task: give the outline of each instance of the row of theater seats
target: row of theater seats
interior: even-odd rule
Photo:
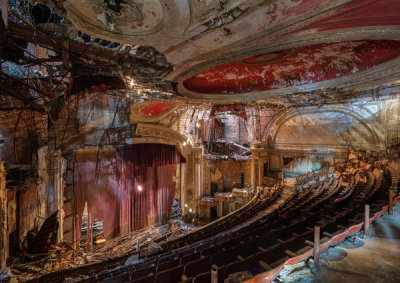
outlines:
[[[191,233],[185,235],[175,240],[169,241],[162,245],[162,250],[169,250],[178,249],[179,247],[186,246],[209,237],[215,236],[215,235],[235,226],[244,221],[259,211],[272,204],[282,193],[283,187],[279,185],[272,188],[258,188],[256,196],[247,206],[232,213],[222,219],[220,219],[203,228],[195,230]]]
[[[229,228],[249,219],[253,215],[274,203],[282,192],[284,186],[278,186],[271,190],[260,191],[257,200],[242,210],[212,225],[174,241],[168,242],[163,245],[164,252],[147,259],[136,265],[120,268],[89,279],[94,282],[186,282],[210,282],[211,274],[210,270],[213,265],[218,266],[218,281],[223,283],[226,278],[239,274],[246,279],[274,268],[289,258],[300,254],[311,248],[304,243],[313,240],[313,225],[320,225],[322,234],[330,236],[341,231],[352,224],[362,221],[364,203],[374,203],[384,198],[388,188],[397,190],[399,182],[399,169],[384,163],[379,163],[372,166],[364,162],[339,164],[330,170],[322,169],[298,178],[296,190],[281,204],[269,213],[238,230],[224,233]],[[378,210],[380,206],[373,206],[371,211]],[[322,243],[329,238],[322,238]]]
[[[250,204],[240,210],[233,213],[223,219],[223,221],[218,221],[204,229],[199,229],[192,233],[163,245],[164,253],[152,257],[139,264],[125,268],[120,268],[114,272],[104,274],[93,279],[97,281],[101,280],[109,282],[124,282],[129,281],[128,278],[139,278],[150,273],[150,276],[146,276],[137,282],[153,282],[152,275],[157,274],[157,282],[177,282],[181,281],[171,275],[169,268],[179,266],[179,269],[183,269],[189,262],[199,259],[213,253],[216,249],[213,243],[219,238],[223,238],[222,236],[216,237],[215,235],[237,225],[254,214],[275,202],[275,201],[282,193],[283,186],[277,186],[273,188],[260,189]],[[190,266],[184,271],[189,275],[193,273]],[[181,278],[182,271],[178,277]]]

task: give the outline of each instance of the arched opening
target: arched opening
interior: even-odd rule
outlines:
[[[180,153],[176,146],[156,143],[143,143],[121,146],[116,148],[100,150],[94,149],[75,151],[75,157],[74,174],[75,240],[81,239],[82,216],[87,203],[87,216],[89,221],[102,220],[102,231],[105,238],[109,239],[127,234],[136,230],[155,224],[166,223],[170,216],[176,189],[176,177],[180,162],[185,162],[185,158]]]
[[[273,140],[276,148],[301,148],[313,146],[313,150],[318,147],[325,148],[361,148],[374,146],[378,144],[378,137],[374,129],[364,120],[357,113],[351,112],[346,109],[325,108],[327,109],[312,109],[305,111],[293,111],[288,113],[277,122],[273,134]]]

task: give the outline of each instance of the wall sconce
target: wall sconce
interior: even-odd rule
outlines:
[[[143,189],[141,185],[140,184],[137,188],[137,189],[140,193]]]

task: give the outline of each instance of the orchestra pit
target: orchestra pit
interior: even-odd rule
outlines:
[[[400,282],[400,24],[400,0],[0,0],[0,282],[202,283],[383,282]]]

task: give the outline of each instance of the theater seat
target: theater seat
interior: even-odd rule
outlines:
[[[194,277],[198,275],[199,274],[204,273],[210,270],[209,261],[210,261],[210,257],[206,257],[204,258],[203,258],[190,262],[185,266],[184,273],[186,276],[187,277]]]
[[[185,266],[181,265],[174,268],[163,271],[158,273],[156,277],[156,283],[173,283],[180,282],[183,274],[184,267]]]
[[[208,272],[197,275],[193,280],[192,283],[210,283],[211,277],[211,272],[210,271]]]
[[[128,282],[131,283],[154,283],[155,278],[154,274],[149,274],[148,276],[138,279],[130,281]]]

